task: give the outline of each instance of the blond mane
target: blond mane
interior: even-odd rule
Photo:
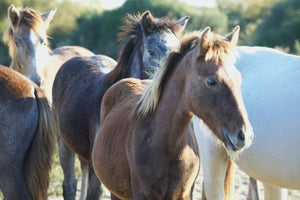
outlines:
[[[177,52],[172,52],[168,57],[167,62],[163,66],[159,67],[155,74],[151,83],[148,87],[143,93],[137,105],[137,114],[141,116],[146,116],[155,110],[159,101],[161,94],[162,89],[167,78],[174,70],[178,64],[181,59],[190,51],[194,49],[198,46],[200,46],[201,41],[203,32],[196,31],[184,35],[184,36],[180,41],[180,50]],[[205,62],[213,60],[218,63],[224,61],[229,58],[233,59],[233,55],[235,45],[234,45],[225,38],[214,34],[210,32],[209,38],[205,43],[201,45],[201,53],[199,50],[199,57],[203,58]]]

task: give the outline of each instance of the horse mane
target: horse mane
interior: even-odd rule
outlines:
[[[46,28],[43,22],[44,22],[42,17],[38,10],[37,11],[31,8],[23,8],[19,9],[19,18],[16,26],[18,27],[22,24],[23,24],[34,30],[41,38],[46,38],[47,40],[48,36],[46,34]],[[13,36],[13,30],[11,26],[9,26],[3,35],[3,41],[8,45],[9,49],[9,53],[10,57],[13,57],[15,49],[15,46]],[[48,46],[48,43],[46,39],[45,42]]]
[[[163,89],[165,84],[183,57],[190,51],[197,47],[201,41],[201,32],[195,31],[187,34],[181,39],[180,44],[180,48],[178,52],[172,52],[168,57],[167,61],[164,66],[159,67],[159,68],[154,75],[153,80],[147,89],[143,93],[137,105],[137,114],[141,116],[146,116],[156,109]],[[224,62],[224,59],[233,58],[232,53],[234,49],[234,45],[230,43],[227,39],[211,33],[210,36],[209,41],[202,45],[201,52],[197,59],[202,58],[206,62],[212,61],[216,63]]]
[[[122,32],[118,34],[118,41],[124,43],[124,45],[120,53],[118,60],[117,65],[113,71],[107,75],[106,79],[110,82],[114,82],[122,73],[126,68],[137,45],[142,41],[143,33],[141,25],[142,14],[138,13],[137,15],[133,15],[127,14],[124,20],[124,25],[120,27]],[[153,33],[165,30],[169,30],[173,32],[177,36],[180,32],[180,26],[178,25],[167,17],[160,18],[152,18],[154,23],[148,23],[144,30],[145,35],[147,36]]]

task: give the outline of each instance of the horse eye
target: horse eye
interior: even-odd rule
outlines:
[[[154,55],[155,57],[155,53],[153,51],[149,50],[148,51],[149,55],[153,57]]]
[[[39,39],[40,44],[45,45],[46,45],[46,44],[42,38]]]
[[[21,40],[19,38],[16,38],[14,39],[15,45],[18,49],[19,46],[20,48],[22,43]]]
[[[209,87],[213,87],[217,85],[217,82],[215,78],[208,78],[206,82],[206,83]]]
[[[15,45],[18,49],[21,45],[21,43],[16,41],[15,44]]]

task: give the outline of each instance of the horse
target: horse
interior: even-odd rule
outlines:
[[[0,155],[0,188],[6,200],[22,199],[25,200],[47,200],[47,191],[49,184],[49,177],[52,161],[51,157],[54,152],[55,146],[55,130],[52,125],[54,121],[52,114],[44,92],[34,83],[16,71],[0,65]]]
[[[67,60],[75,56],[83,55],[90,56],[95,55],[92,52],[82,47],[76,46],[66,46],[60,47],[51,51],[48,45],[49,44],[46,32],[55,14],[57,9],[55,8],[46,13],[42,14],[35,10],[30,8],[21,8],[17,9],[12,3],[8,9],[8,16],[9,26],[4,35],[4,40],[7,44],[9,48],[9,54],[12,60],[11,61],[10,67],[24,75],[36,83],[44,89],[45,89],[48,100],[51,104],[52,98],[52,87],[55,76],[60,66]]]
[[[100,183],[93,170],[90,157],[95,135],[100,123],[100,104],[103,96],[107,89],[113,84],[123,78],[134,77],[144,79],[150,77],[153,72],[165,58],[170,51],[178,46],[178,37],[185,27],[189,17],[184,17],[175,23],[166,17],[160,18],[154,18],[150,12],[146,11],[141,15],[133,16],[128,14],[125,20],[125,24],[122,28],[123,32],[119,36],[124,45],[122,49],[117,63],[102,55],[87,57],[75,57],[64,63],[56,75],[53,87],[53,107],[55,111],[60,134],[64,142],[59,145],[61,149],[70,149],[77,154],[82,160],[82,184],[87,185],[81,192],[81,199],[97,199],[101,194]],[[65,178],[64,183],[66,190],[65,198],[75,199],[75,187],[73,180]],[[75,154],[69,151],[68,155],[63,155],[66,159],[65,175],[70,174],[70,161]]]
[[[300,140],[300,126],[298,122],[300,118],[300,85],[299,81],[300,71],[300,57],[280,52],[280,51],[265,47],[253,47],[241,46],[237,48],[236,61],[235,65],[243,75],[242,93],[249,116],[250,121],[253,126],[255,135],[252,145],[241,154],[234,161],[242,170],[252,177],[262,182],[264,187],[265,200],[279,200],[287,199],[287,190],[280,188],[295,189],[300,189],[300,160],[299,155],[300,149],[298,143]],[[227,163],[229,157],[224,150],[223,145],[216,145],[217,141],[212,137],[212,130],[206,127],[205,123],[194,116],[194,125],[199,144],[201,157],[201,162],[203,166],[205,192],[208,199],[222,199],[223,189],[223,185]],[[219,161],[216,166],[215,160]]]
[[[82,47],[76,46],[64,46],[51,50],[49,47],[48,37],[46,33],[55,14],[57,9],[55,8],[46,13],[42,14],[32,8],[18,9],[12,4],[8,9],[8,16],[9,26],[3,37],[9,48],[9,53],[12,60],[10,66],[13,69],[24,75],[33,81],[45,90],[48,101],[51,105],[52,99],[52,87],[56,73],[62,64],[67,60],[75,56],[83,55],[90,56],[95,55],[92,52]],[[71,178],[75,179],[74,172]],[[59,143],[61,139],[58,137]]]
[[[96,175],[101,181],[113,194],[115,199],[192,199],[192,190],[200,168],[199,155],[196,138],[190,124],[193,114],[205,121],[211,129],[215,130],[216,136],[224,141],[233,154],[241,151],[249,145],[253,134],[241,96],[239,85],[242,77],[232,63],[232,58],[237,38],[238,26],[228,37],[223,37],[213,34],[208,26],[203,32],[197,32],[189,34],[182,39],[180,49],[170,54],[165,65],[158,70],[152,81],[131,78],[122,80],[110,87],[103,97],[101,108],[101,124],[97,133],[92,154],[92,161]]]

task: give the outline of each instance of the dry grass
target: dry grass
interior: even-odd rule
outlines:
[[[54,156],[53,157],[53,161],[52,168],[50,176],[50,182],[48,190],[48,197],[54,198],[57,197],[62,197],[63,191],[62,187],[63,177],[63,172],[60,164],[59,157],[59,153],[57,145],[56,146],[56,151]],[[75,164],[75,174],[77,179],[80,179],[81,175],[80,161],[79,160],[77,156],[76,155]]]

